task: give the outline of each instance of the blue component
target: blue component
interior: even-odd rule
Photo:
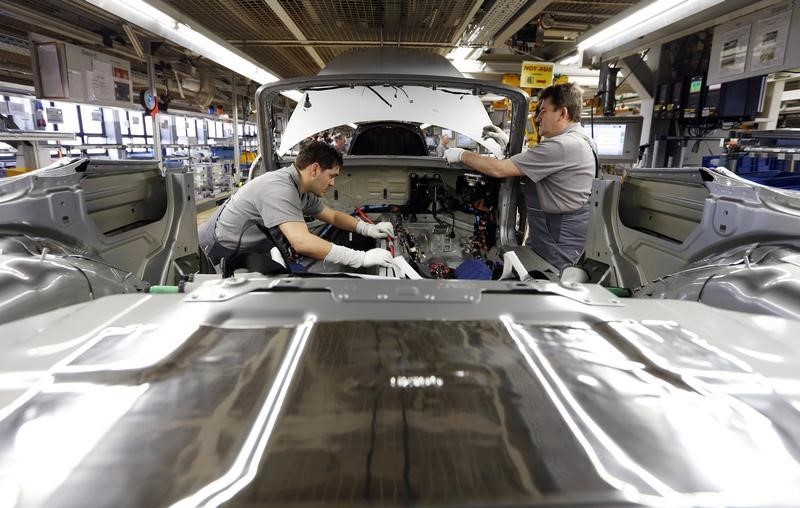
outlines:
[[[706,168],[717,168],[719,165],[720,159],[719,155],[711,155],[707,156],[702,156],[702,166]]]
[[[467,259],[460,264],[455,270],[456,279],[475,280],[491,280],[492,276],[492,271],[483,260],[476,259]]]
[[[291,273],[297,273],[308,272],[307,268],[303,265],[299,263],[293,262],[289,261],[291,262],[288,262],[288,267]]]
[[[212,157],[216,157],[222,160],[234,160],[234,148],[226,146],[222,147],[217,146],[213,146],[211,149]]]

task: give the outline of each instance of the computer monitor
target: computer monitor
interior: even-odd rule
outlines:
[[[478,144],[468,136],[456,132],[456,146],[462,148],[475,148]]]
[[[636,162],[638,158],[642,126],[642,116],[628,116],[626,117],[595,117],[592,122],[592,118],[583,118],[582,122],[584,129],[594,140],[597,147],[598,160],[602,163],[627,162]]]
[[[722,84],[719,110],[719,116],[723,118],[739,120],[752,119],[756,117],[759,112],[763,110],[764,106],[766,90],[767,76],[763,75],[727,82]]]

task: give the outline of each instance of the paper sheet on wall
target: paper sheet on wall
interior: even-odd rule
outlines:
[[[109,101],[113,99],[114,93],[113,83],[110,75],[100,73],[92,71],[86,71],[87,99],[92,102],[105,101]]]
[[[727,32],[723,34],[720,57],[720,76],[726,76],[744,73],[748,47],[751,25],[747,24]]]
[[[24,104],[17,102],[8,102],[9,110],[9,114],[14,115],[27,115],[27,113]]]
[[[111,64],[98,59],[92,59],[92,71],[97,74],[108,76],[111,77],[112,68]]]
[[[57,43],[51,44],[41,44],[36,46],[36,48],[39,64],[39,73],[42,97],[53,98],[61,98],[66,97],[64,84],[62,74],[62,66],[59,56]]]
[[[68,74],[69,96],[72,100],[81,101],[85,100],[86,94],[86,88],[84,84],[84,77],[82,72],[74,70],[69,70]]]
[[[792,12],[788,11],[775,16],[758,21],[753,41],[751,57],[751,69],[753,70],[777,66],[783,64],[786,47],[789,33],[789,28]]]

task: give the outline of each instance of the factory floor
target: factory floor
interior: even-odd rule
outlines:
[[[197,225],[198,227],[204,223],[216,212],[218,207],[214,207],[207,210],[197,213]]]

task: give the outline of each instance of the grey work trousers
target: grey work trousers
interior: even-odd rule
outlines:
[[[539,208],[538,198],[535,191],[526,193],[527,205],[527,217],[529,233],[526,245],[536,253],[559,270],[578,261],[585,247],[590,209],[590,200],[576,210],[562,214],[545,212]]]

